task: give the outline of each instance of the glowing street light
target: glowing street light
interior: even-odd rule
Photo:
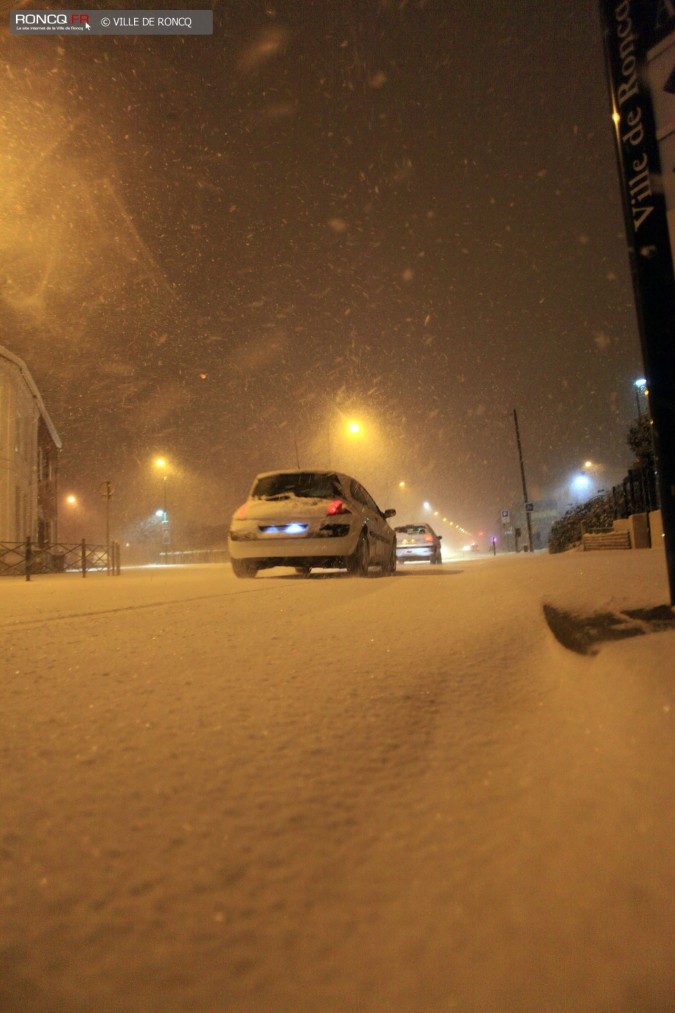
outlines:
[[[357,443],[371,441],[372,435],[370,431],[366,433],[363,424],[356,419],[345,414],[343,410],[334,404],[327,406],[325,424],[327,447],[327,458],[329,467],[334,465],[333,458],[334,440],[337,436],[338,454],[352,453],[354,446],[347,446],[353,441]]]
[[[635,392],[637,415],[638,420],[647,412],[642,410],[644,404],[646,409],[646,398],[648,393],[647,388],[647,382],[646,378],[642,377],[634,380],[633,384]]]
[[[571,489],[580,500],[587,498],[591,488],[591,480],[587,474],[583,471],[574,477],[571,483]]]
[[[168,554],[170,542],[170,536],[168,516],[167,489],[167,479],[168,463],[166,458],[159,456],[154,461],[154,467],[163,474],[163,502],[162,533],[162,543],[164,547],[165,558],[165,562],[168,562]]]

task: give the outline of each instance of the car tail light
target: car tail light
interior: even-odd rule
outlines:
[[[327,514],[331,516],[341,514],[350,513],[348,507],[344,504],[342,500],[338,499],[330,503],[327,509]]]
[[[248,502],[246,502],[240,506],[235,515],[236,520],[245,520],[247,516],[248,512]]]
[[[429,543],[433,542],[433,536],[429,535],[431,534],[426,534],[425,537],[425,542]]]

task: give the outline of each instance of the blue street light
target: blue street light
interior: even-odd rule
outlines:
[[[643,412],[643,404],[646,410],[647,384],[647,379],[642,377],[643,378],[637,378],[633,383],[635,390],[635,395],[638,421],[646,411]]]
[[[580,499],[586,498],[590,492],[592,483],[590,477],[584,472],[582,472],[573,478],[571,485],[572,490],[576,496]]]

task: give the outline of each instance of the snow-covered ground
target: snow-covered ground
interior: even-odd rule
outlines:
[[[332,573],[302,579],[284,570],[237,582],[227,566],[127,570],[118,578],[95,574],[0,580],[0,622],[3,628],[1,698],[2,1011],[90,1011],[360,1011],[665,1010],[673,1008],[673,688],[675,629],[653,632],[648,619],[629,620],[647,633],[614,643],[597,636],[594,655],[573,654],[555,639],[544,617],[545,604],[559,615],[653,609],[669,601],[664,562],[659,551],[461,558],[438,567],[406,566],[394,577],[359,580]]]

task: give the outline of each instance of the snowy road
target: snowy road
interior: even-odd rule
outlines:
[[[674,630],[602,645],[594,658],[571,653],[556,641],[543,619],[543,603],[584,612],[654,606],[668,601],[663,560],[647,551],[467,560],[404,568],[394,577],[357,580],[334,574],[304,580],[277,570],[251,581],[236,581],[227,567],[128,571],[119,578],[70,576],[0,581],[0,619],[5,646],[1,685],[2,958],[0,991],[2,1011],[144,1013],[148,1011],[317,1011],[661,1011],[673,1008],[673,680]]]

